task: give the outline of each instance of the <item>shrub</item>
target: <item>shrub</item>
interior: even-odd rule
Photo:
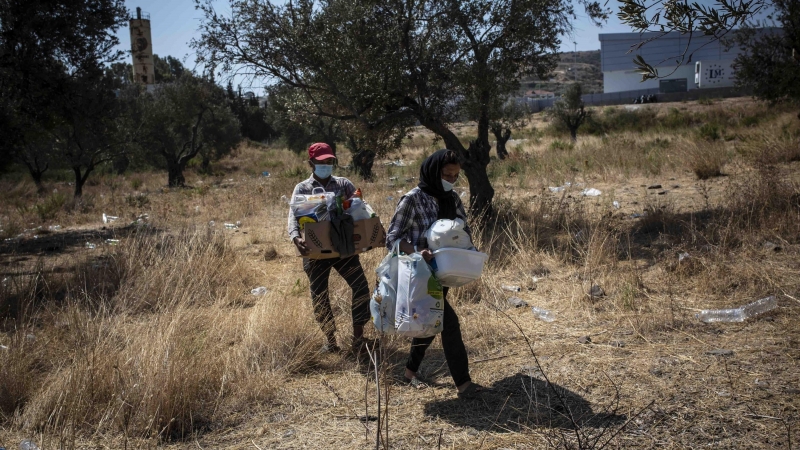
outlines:
[[[59,210],[63,208],[66,202],[66,197],[62,194],[58,193],[54,193],[49,196],[41,203],[35,204],[35,210],[41,221],[46,221],[55,217]]]
[[[722,144],[693,144],[688,148],[687,160],[690,167],[697,177],[702,180],[723,175],[721,169],[727,161],[727,154]]]
[[[711,141],[719,140],[721,136],[719,128],[716,124],[710,123],[704,123],[698,130],[698,136],[706,140]]]

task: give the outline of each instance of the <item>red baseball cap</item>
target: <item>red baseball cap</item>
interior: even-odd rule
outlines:
[[[309,155],[309,159],[319,161],[328,159],[335,158],[332,148],[326,143],[314,143],[309,147],[308,151]]]

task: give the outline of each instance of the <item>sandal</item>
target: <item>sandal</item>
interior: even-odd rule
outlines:
[[[409,379],[404,375],[402,377],[402,382],[407,385],[419,390],[428,388],[429,386],[428,384],[417,376],[413,378]]]
[[[480,385],[476,383],[471,382],[469,386],[462,392],[458,392],[458,398],[466,400],[470,400],[480,398],[483,394],[491,391],[491,389]]]

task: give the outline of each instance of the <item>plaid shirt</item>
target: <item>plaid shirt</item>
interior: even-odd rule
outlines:
[[[439,208],[438,200],[416,187],[403,196],[400,200],[392,217],[386,237],[386,247],[391,250],[398,239],[404,239],[421,250],[428,247],[424,233],[437,219]],[[466,214],[464,206],[457,194],[453,193],[456,199],[457,216],[466,222]],[[471,235],[469,227],[465,225],[465,231]]]
[[[326,185],[324,186],[318,181],[312,176],[296,185],[291,198],[293,199],[295,195],[301,194],[305,195],[312,194],[313,188],[323,188],[327,192],[332,192],[337,195],[341,193],[344,199],[348,199],[352,197],[356,189],[352,182],[346,178],[342,177],[331,176]],[[297,220],[290,207],[287,230],[291,242],[296,237],[301,237],[300,228]]]

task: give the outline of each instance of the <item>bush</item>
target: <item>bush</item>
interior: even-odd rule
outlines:
[[[719,140],[721,136],[719,127],[715,124],[711,123],[704,123],[698,130],[698,136],[708,141],[712,141]]]
[[[54,193],[49,196],[41,203],[35,204],[35,210],[41,221],[46,221],[55,217],[59,210],[63,208],[66,202],[66,197],[59,193]]]

